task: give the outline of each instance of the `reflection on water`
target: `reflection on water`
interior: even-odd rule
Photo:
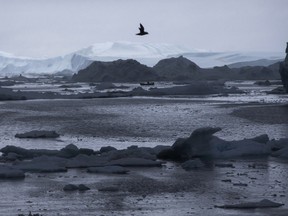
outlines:
[[[96,215],[133,215],[186,215],[192,213],[204,215],[252,215],[261,215],[265,212],[269,215],[280,210],[269,209],[264,211],[244,210],[227,210],[215,208],[214,205],[232,204],[250,201],[258,201],[265,198],[282,203],[287,204],[287,187],[288,167],[286,163],[265,158],[247,159],[238,159],[227,161],[235,166],[226,168],[214,167],[188,172],[181,169],[177,164],[169,163],[162,168],[132,169],[129,175],[113,175],[87,174],[85,169],[70,170],[66,173],[38,174],[29,174],[24,181],[0,181],[1,186],[0,191],[6,197],[0,201],[1,206],[0,215],[16,215],[16,213],[40,212],[44,215]],[[85,184],[92,189],[85,192],[65,192],[61,189],[68,183],[77,184]],[[118,187],[119,192],[101,192],[97,189],[109,186]],[[287,206],[279,209],[287,212]],[[246,186],[237,186],[238,183],[246,184]],[[228,163],[225,161],[218,161],[214,163]]]

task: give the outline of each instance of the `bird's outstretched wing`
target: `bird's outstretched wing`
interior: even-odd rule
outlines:
[[[144,28],[142,24],[140,22],[140,29],[139,27],[140,32],[144,32]]]

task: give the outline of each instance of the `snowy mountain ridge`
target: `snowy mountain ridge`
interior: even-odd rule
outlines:
[[[180,46],[168,44],[137,43],[127,42],[107,42],[105,43],[98,43],[66,55],[46,59],[34,58],[18,57],[8,53],[0,52],[0,76],[8,76],[22,74],[51,74],[65,70],[69,70],[74,73],[88,66],[91,62],[96,60],[101,61],[111,61],[119,59],[134,59],[149,66],[153,66],[160,60],[165,58],[183,56],[194,62],[201,67],[224,66],[222,65],[246,61],[255,61],[261,59],[273,60],[284,59],[284,53],[257,53],[223,52],[214,52],[197,49],[188,49]]]

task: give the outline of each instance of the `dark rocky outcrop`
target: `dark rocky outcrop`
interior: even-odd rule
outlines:
[[[212,155],[209,151],[211,150],[210,141],[213,137],[213,134],[221,130],[222,129],[218,128],[207,127],[205,128],[200,128],[193,131],[189,138],[178,138],[175,143],[174,143],[170,149],[166,149],[160,152],[157,156],[158,158],[163,159],[177,161],[184,161],[197,157],[204,157]]]
[[[266,157],[271,154],[271,149],[276,146],[278,142],[270,143],[269,137],[265,134],[249,139],[238,140],[232,141],[227,141],[220,138],[213,134],[221,130],[221,128],[215,127],[203,127],[205,128],[200,128],[193,131],[190,137],[186,138],[181,138],[177,139],[175,143],[169,148],[163,150],[156,155],[159,159],[183,162],[198,158],[206,160],[207,158],[209,162],[209,160],[215,158],[227,158],[247,156],[252,156],[254,155]],[[288,154],[287,155],[288,150],[278,145],[278,148],[282,148],[275,155],[279,157],[285,158]],[[196,161],[191,161],[183,166],[188,169],[195,168],[201,165]]]
[[[184,56],[181,56],[177,58],[172,58],[160,60],[153,68],[162,79],[169,80],[183,80],[192,79],[196,77],[199,73],[201,68],[196,64],[188,59],[183,57]]]
[[[122,60],[118,59],[120,60],[110,62],[106,62],[96,61],[84,69],[79,71],[78,74],[73,75],[72,80],[79,82],[136,82],[145,81],[158,80],[158,76],[152,69],[145,65],[141,64],[135,60],[130,59],[126,60]]]
[[[12,89],[2,88],[0,86],[0,101],[5,100],[26,100],[26,97],[22,94],[18,92],[14,92]]]
[[[282,82],[285,89],[288,94],[288,43],[287,41],[286,53],[286,57],[283,63],[282,61],[280,64],[279,72],[280,72]]]
[[[238,74],[239,78],[239,79],[246,80],[265,79],[279,79],[279,74],[277,68],[277,64],[279,64],[280,63],[276,63],[276,65],[268,66],[269,67],[259,66],[248,66],[233,70]]]
[[[250,80],[273,79],[279,79],[279,72],[278,74],[279,66],[279,62],[268,66],[247,66],[236,68],[231,68],[226,65],[220,67],[218,66],[211,68],[201,68],[196,64],[188,59],[182,56],[175,58],[163,59],[156,64],[153,68],[159,76],[161,80],[171,80],[175,81],[188,80],[220,80],[218,79],[227,80]]]

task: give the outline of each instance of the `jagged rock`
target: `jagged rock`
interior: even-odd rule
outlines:
[[[212,135],[217,132],[221,130],[221,128],[220,128],[204,127],[206,128],[201,128],[194,130],[189,138],[183,138],[177,139],[170,149],[167,149],[161,152],[157,155],[158,158],[163,159],[167,159],[179,161],[185,161],[195,157],[211,156],[212,155],[210,141],[211,140],[213,136]]]
[[[96,173],[113,174],[126,174],[130,171],[129,170],[120,166],[105,166],[103,167],[94,167],[88,168],[87,172],[92,173]]]
[[[23,171],[19,169],[9,166],[0,165],[0,179],[24,179],[25,177],[25,175]]]
[[[29,132],[17,134],[16,133],[15,137],[20,138],[56,138],[60,136],[59,134],[54,131],[34,130]]]
[[[226,158],[256,155],[266,156],[271,153],[271,146],[269,143],[269,137],[266,135],[261,135],[257,137],[250,139],[246,139],[234,141],[226,141],[212,135],[222,129],[218,128],[212,128],[208,127],[206,128],[201,128],[197,129],[193,132],[189,138],[181,138],[177,139],[170,149],[166,149],[160,152],[157,156],[158,158],[163,159],[177,161],[185,161],[197,157]]]
[[[219,206],[215,206],[215,207],[229,209],[247,209],[262,208],[266,208],[279,207],[285,205],[283,204],[274,202],[267,199],[264,199],[258,202],[249,202],[237,204],[231,204]]]
[[[194,160],[189,160],[181,164],[181,166],[184,170],[188,171],[201,168],[205,167],[205,164],[199,159],[192,159]]]

